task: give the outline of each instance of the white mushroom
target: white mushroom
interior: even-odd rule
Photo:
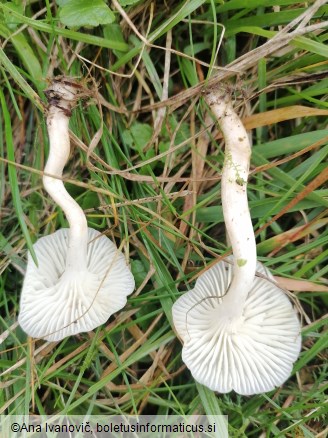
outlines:
[[[33,246],[39,263],[37,267],[29,253],[27,268],[22,290],[18,321],[25,332],[31,336],[57,342],[67,336],[89,331],[106,322],[111,315],[126,305],[127,296],[134,290],[135,282],[122,254],[113,242],[96,230],[87,227],[87,221],[82,209],[67,192],[61,179],[64,167],[69,157],[70,147],[68,124],[72,107],[83,91],[82,87],[68,77],[60,80],[54,80],[47,92],[49,103],[47,123],[50,145],[50,150],[43,180],[44,186],[49,194],[65,213],[70,227],[59,230],[48,236],[40,238]]]
[[[222,201],[224,218],[234,257],[217,263],[198,278],[194,288],[179,298],[173,307],[173,319],[175,327],[183,342],[182,357],[195,379],[213,390],[225,393],[233,390],[242,395],[248,395],[270,391],[285,382],[290,375],[301,348],[300,324],[296,313],[286,294],[278,287],[269,271],[256,261],[256,245],[247,200],[247,182],[251,151],[247,133],[240,119],[233,109],[229,94],[223,91],[215,90],[208,94],[206,100],[217,119],[225,140],[225,158],[221,182],[222,188]]]

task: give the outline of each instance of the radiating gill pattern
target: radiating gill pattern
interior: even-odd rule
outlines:
[[[75,271],[65,270],[66,261],[64,255],[67,251],[69,229],[62,229],[51,235],[39,239],[34,246],[38,261],[38,268],[33,262],[30,255],[21,298],[21,309],[19,317],[19,322],[23,329],[31,336],[54,341],[70,335],[91,330],[107,321],[110,316],[119,310],[125,305],[127,298],[134,288],[134,279],[125,262],[124,256],[108,238],[103,236],[98,231],[88,228],[88,235],[89,241],[87,259],[87,271]]]
[[[237,319],[224,318],[222,311],[224,302],[224,294],[230,283],[233,271],[233,265],[225,262],[219,262],[198,278],[194,289],[181,296],[173,306],[173,320],[178,333],[183,341],[182,358],[197,381],[218,392],[225,393],[235,390],[239,394],[247,395],[269,391],[282,384],[290,375],[293,364],[298,357],[301,345],[300,327],[297,315],[287,296],[272,282],[260,277],[255,277],[253,287],[247,297],[242,316]],[[257,272],[271,280],[273,275],[258,262]]]

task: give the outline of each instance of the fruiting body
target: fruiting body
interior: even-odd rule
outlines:
[[[246,131],[233,108],[228,94],[219,90],[215,90],[208,94],[206,100],[217,119],[225,140],[225,158],[221,183],[221,192],[224,217],[233,252],[233,257],[220,262],[209,269],[198,278],[194,288],[179,298],[173,306],[173,319],[175,327],[183,342],[182,357],[195,379],[213,390],[225,393],[234,390],[241,395],[248,395],[270,391],[279,386],[289,377],[301,347],[300,324],[296,313],[286,294],[278,287],[269,271],[256,261],[256,245],[248,205],[246,188],[250,162],[251,149]]]
[[[134,290],[134,279],[127,266],[123,255],[111,241],[94,229],[88,228],[88,241],[87,250],[85,255],[86,265],[82,270],[78,266],[67,268],[67,256],[70,236],[69,229],[65,228],[59,230],[52,234],[41,238],[33,245],[38,261],[37,267],[29,253],[28,258],[28,264],[23,286],[20,307],[19,322],[25,332],[31,336],[57,342],[67,336],[89,331],[106,322],[111,315],[125,306],[127,296]]]
[[[300,328],[297,316],[288,298],[276,285],[270,272],[259,263],[257,265],[257,272],[264,277],[255,276],[251,290],[247,296],[241,316],[230,320],[221,317],[227,306],[225,301],[226,297],[221,298],[231,283],[234,273],[232,259],[229,258],[214,265],[198,278],[194,288],[180,297],[173,306],[173,318],[175,327],[183,342],[182,358],[196,380],[213,390],[222,393],[227,393],[233,390],[241,395],[249,395],[270,391],[284,383],[291,373],[293,365],[299,354],[301,345]]]
[[[24,331],[31,336],[52,341],[60,340],[67,336],[91,330],[107,321],[110,316],[125,305],[127,297],[133,290],[135,285],[133,276],[127,266],[123,255],[110,240],[99,232],[87,227],[87,221],[82,209],[68,193],[65,188],[62,179],[63,168],[69,157],[70,147],[68,125],[72,108],[82,89],[74,82],[67,78],[63,80],[55,80],[47,91],[47,95],[50,102],[47,123],[50,145],[50,150],[43,179],[44,187],[57,204],[62,208],[67,218],[70,228],[62,229],[48,236],[40,238],[35,244],[34,248],[38,261],[37,267],[29,253],[26,274],[23,285],[20,304],[19,322]]]
[[[209,93],[207,100],[217,120],[225,140],[225,156],[221,182],[221,193],[223,213],[227,232],[233,249],[234,261],[234,273],[226,299],[226,305],[224,311],[225,317],[239,316],[242,311],[248,292],[252,287],[256,269],[256,245],[254,233],[249,211],[247,196],[247,183],[249,172],[251,148],[248,135],[240,119],[234,110],[228,93]]]
[[[66,264],[67,268],[80,270],[86,268],[86,259],[88,235],[86,218],[81,208],[66,190],[62,180],[63,170],[66,163],[69,157],[70,151],[69,129],[68,128],[70,115],[72,107],[76,99],[77,89],[69,86],[55,83],[48,92],[48,94],[60,96],[60,100],[55,100],[55,104],[50,104],[47,119],[47,126],[50,144],[49,156],[44,171],[43,181],[44,187],[53,200],[63,209],[70,225],[69,234],[69,241],[66,258]]]

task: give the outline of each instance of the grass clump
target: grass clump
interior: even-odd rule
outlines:
[[[212,1],[194,0],[187,2],[152,3],[113,1],[107,23],[81,23],[72,28],[65,25],[63,8],[51,2],[0,3],[1,35],[0,191],[1,211],[0,247],[1,368],[0,414],[88,413],[93,414],[145,413],[158,414],[229,414],[230,436],[293,436],[320,437],[326,434],[323,417],[326,410],[325,392],[327,388],[326,347],[328,221],[326,95],[327,29],[323,22],[328,7],[322,3],[268,2]],[[203,268],[228,251],[219,194],[223,159],[222,138],[203,101],[202,90],[220,81],[229,82],[246,127],[252,130],[253,148],[249,198],[260,260],[273,271],[281,285],[291,290],[303,313],[303,351],[287,384],[271,393],[249,397],[215,394],[195,382],[181,360],[181,346],[172,328],[171,307],[181,291],[190,288]],[[89,225],[121,244],[138,284],[125,309],[95,331],[52,343],[27,338],[16,324],[19,299],[26,263],[26,252],[38,238],[67,225],[65,216],[43,192],[41,176],[48,150],[44,93],[47,77],[66,75],[86,79],[97,91],[89,104],[76,107],[70,125],[73,150],[63,178],[69,191],[86,212]]]

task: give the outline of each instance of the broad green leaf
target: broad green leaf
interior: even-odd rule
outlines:
[[[107,39],[86,33],[78,32],[61,27],[54,26],[46,23],[42,20],[38,20],[27,17],[13,10],[12,13],[17,19],[18,17],[20,23],[24,23],[33,28],[53,35],[60,35],[66,38],[86,43],[86,44],[109,48],[124,51],[128,50],[128,45],[124,43],[118,42],[112,39]],[[0,9],[4,11],[8,9],[8,7],[0,2]]]
[[[65,2],[64,6],[60,9],[59,16],[61,22],[68,27],[95,26],[102,24],[109,24],[115,21],[115,16],[108,6],[101,0],[94,0],[91,2],[88,0],[72,0]]]
[[[227,2],[222,2],[222,4],[217,7],[217,12],[221,12],[220,13],[229,11],[234,10],[247,8],[252,9],[260,7],[271,7],[277,5],[277,4],[276,0],[248,0],[246,5],[245,0],[231,0]],[[283,4],[288,5],[294,5],[296,1],[290,0],[284,0]]]
[[[170,143],[169,141],[165,142],[161,141],[159,144],[159,154],[160,154],[164,153],[168,151],[170,147]],[[165,155],[164,157],[160,158],[161,162],[164,163],[166,162],[167,158]]]
[[[103,28],[103,34],[105,39],[108,40],[113,40],[119,43],[123,46],[125,45],[125,41],[123,35],[122,30],[119,24],[117,23],[110,23],[112,24],[105,25]],[[118,58],[123,55],[121,50],[114,50],[114,53]]]
[[[12,2],[6,2],[6,7],[7,5],[8,9],[4,11],[4,20],[7,25],[9,29],[16,29],[19,23],[15,17],[13,15],[11,11],[15,11],[22,14],[24,9],[23,4],[16,4]]]
[[[131,263],[131,269],[136,283],[136,287],[138,287],[141,285],[145,278],[148,272],[145,268],[145,267],[142,261],[140,260],[132,260]]]
[[[144,148],[151,138],[152,134],[152,128],[147,124],[138,123],[134,123],[129,130],[125,130],[123,133],[123,138],[125,143],[130,147],[138,151],[139,153],[143,151]]]
[[[70,3],[71,0],[56,0],[57,5],[61,7],[65,6],[66,4]]]
[[[127,6],[135,4],[141,1],[139,0],[119,0],[120,5],[123,6]]]

